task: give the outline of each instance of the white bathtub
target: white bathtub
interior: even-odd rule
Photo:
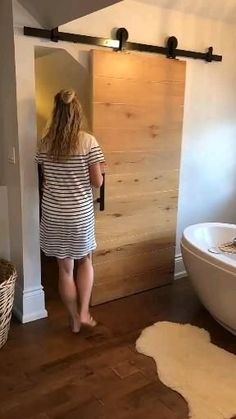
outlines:
[[[216,254],[210,253],[208,249],[233,239],[236,235],[236,225],[219,223],[204,223],[191,226],[185,229],[181,243],[181,247],[184,264],[190,279],[202,303],[215,319],[224,327],[232,333],[236,335],[236,255],[224,254]]]

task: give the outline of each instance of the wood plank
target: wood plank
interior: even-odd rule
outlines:
[[[174,268],[173,264],[175,251],[174,242],[172,247],[163,248],[163,244],[157,243],[154,241],[135,244],[126,248],[126,246],[105,252],[98,252],[95,263],[96,278],[95,289],[98,293],[94,293],[92,304],[98,304],[103,302],[112,295],[118,298],[146,288],[150,286],[155,287],[162,285],[172,280]],[[104,276],[104,271],[107,274]]]
[[[96,233],[99,238],[99,249],[105,249],[114,248],[116,244],[119,246],[123,245],[125,242],[130,243],[147,241],[148,236],[153,237],[154,234],[165,246],[166,240],[174,242],[176,219],[177,198],[178,196],[177,191],[168,191],[164,192],[157,192],[149,194],[132,194],[131,198],[125,195],[116,197],[108,200],[105,214],[97,212]],[[107,234],[112,230],[112,235]],[[142,206],[139,205],[141,199]]]
[[[161,259],[164,257],[168,256],[169,250],[174,247],[172,240],[165,243],[161,242],[158,237],[154,239],[138,242],[131,244],[125,244],[121,246],[107,250],[103,250],[99,248],[96,253],[96,258],[95,265],[98,266],[105,263],[108,265],[109,261],[113,262],[117,261],[124,258],[128,259],[131,257],[141,257],[147,255],[153,260]],[[109,267],[109,270],[114,271],[114,263],[113,266]],[[142,262],[137,261],[137,265]]]
[[[175,191],[178,196],[179,175],[179,171],[177,170],[172,170],[160,171],[156,170],[152,172],[145,173],[143,174],[138,172],[129,174],[112,174],[110,169],[110,173],[106,175],[106,198],[109,199],[112,197],[115,199],[120,196],[124,195],[124,190],[128,195],[132,194],[136,195],[138,193],[145,190],[146,195],[147,194],[169,190],[170,187]]]
[[[127,79],[124,84],[124,79],[118,78],[111,78],[106,76],[100,77],[95,76],[94,83],[94,89],[93,94],[94,102],[111,103],[115,104],[119,103],[134,104],[143,106],[148,104],[159,105],[170,101],[176,105],[183,104],[185,84],[184,81],[178,82],[168,81],[164,83],[147,80],[142,81],[142,83],[138,80]]]
[[[118,218],[113,224],[113,226],[109,225],[100,225],[100,229],[97,225],[96,230],[97,236],[100,238],[98,244],[98,250],[102,250],[107,251],[114,248],[123,246],[128,243],[132,244],[138,241],[141,242],[149,239],[153,241],[158,235],[159,243],[164,245],[165,247],[167,243],[175,244],[175,232],[174,228],[176,225],[176,220],[164,218],[164,221],[151,218],[151,219],[140,220],[137,216],[131,225],[130,218],[125,220],[121,223]],[[138,225],[139,221],[142,221],[142,228],[139,228]],[[130,228],[127,233],[127,226],[130,222]],[[112,231],[112,235],[108,233]],[[96,253],[94,259],[94,261],[96,257]]]
[[[106,285],[108,289],[113,282],[120,281],[120,283],[128,281],[134,276],[139,275],[140,271],[144,273],[148,276],[149,272],[156,270],[157,274],[161,270],[162,272],[169,271],[169,266],[173,263],[174,246],[168,248],[160,249],[153,248],[148,252],[149,245],[144,242],[142,245],[135,246],[135,244],[131,245],[128,251],[125,246],[118,251],[113,251],[111,255],[107,253],[102,257],[101,257],[95,262],[94,266],[96,270],[96,286],[101,285]],[[104,276],[104,271],[107,274]],[[114,259],[114,263],[112,263]]]
[[[150,253],[157,252],[158,256],[163,251],[170,248],[170,247],[174,247],[174,237],[170,233],[166,232],[162,237],[156,237],[156,232],[150,240],[145,239],[128,244],[124,243],[117,247],[113,246],[105,249],[99,245],[96,253],[96,257],[94,263],[96,266],[104,262],[108,262],[109,260],[113,262],[117,259],[122,258],[129,255],[136,255],[144,251]]]
[[[155,173],[158,177],[158,172],[168,170],[179,170],[180,149],[173,149],[171,153],[169,150],[161,150],[157,153],[147,152],[136,152],[134,151],[106,153],[107,172],[108,174],[112,173],[113,175],[124,174],[129,175],[135,173],[144,176],[151,172],[152,174]],[[170,183],[170,188],[172,186]]]
[[[49,419],[89,419],[104,419],[104,409],[100,402],[94,397],[92,397],[88,400],[83,403],[79,403],[76,400],[76,395],[81,389],[75,387],[73,390],[72,399],[70,403],[66,403],[61,407],[55,407],[49,411]]]
[[[98,76],[120,78],[127,80],[128,79],[144,81],[151,81],[162,82],[164,83],[168,81],[175,82],[185,82],[185,71],[186,65],[185,61],[177,60],[169,60],[163,57],[158,57],[150,54],[126,53],[120,53],[116,58],[112,52],[93,50],[92,53],[92,70],[94,75]]]
[[[140,215],[144,217],[148,214],[155,214],[158,219],[157,211],[160,210],[168,213],[172,210],[176,211],[177,205],[178,193],[176,190],[172,190],[160,192],[158,191],[150,193],[145,192],[145,193],[139,190],[139,192],[135,194],[129,195],[123,192],[123,194],[116,197],[109,198],[107,203],[106,212],[103,214],[99,213],[97,217],[97,222],[104,220],[111,217],[120,218],[123,216],[127,216]],[[139,205],[141,201],[142,205]]]
[[[136,412],[136,416],[132,416],[135,418],[141,418],[145,416],[149,419],[154,419],[159,418],[164,419],[166,418],[181,419],[185,418],[188,414],[188,410],[185,403],[181,404],[181,396],[174,392],[166,392],[165,386],[157,381],[154,383],[150,383],[143,387],[129,394],[127,394],[123,403],[130,407],[131,413],[132,411],[131,406],[135,407],[139,406],[139,408]],[[181,416],[176,411],[176,405],[181,406]]]
[[[93,106],[93,126],[96,133],[96,128],[109,128],[113,129],[121,126],[124,129],[131,129],[135,127],[144,128],[156,125],[164,127],[168,127],[172,124],[180,123],[183,118],[183,105],[181,104],[176,105],[176,103],[168,102],[168,106],[164,106],[163,104],[155,105],[148,104],[144,106],[125,104],[99,103],[94,103]]]
[[[167,273],[167,267],[163,269],[155,270],[147,272],[143,272],[139,274],[132,277],[132,279],[120,282],[120,279],[115,280],[109,284],[109,288],[106,284],[100,284],[95,282],[94,287],[95,291],[92,298],[92,305],[95,305],[105,303],[105,302],[117,299],[137,293],[154,288],[166,285],[173,281],[173,268],[169,264]]]
[[[121,126],[112,128],[103,127],[103,128],[96,127],[96,136],[103,149],[107,152],[120,151],[126,152],[127,151],[143,151],[141,152],[150,151],[155,153],[164,148],[169,149],[173,147],[179,146],[181,139],[182,127],[182,123],[177,122],[165,127],[161,125],[154,124],[144,127],[132,127],[128,129]],[[119,141],[115,141],[113,140],[119,137]]]

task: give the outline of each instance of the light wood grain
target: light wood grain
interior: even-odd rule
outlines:
[[[124,194],[124,190],[128,194],[132,193],[135,194],[145,191],[145,193],[154,193],[158,191],[168,191],[170,187],[177,192],[179,181],[179,173],[178,169],[174,170],[168,170],[164,171],[158,170],[149,171],[148,173],[139,173],[139,172],[124,174],[125,173],[116,174],[108,173],[106,179],[106,192],[107,196],[114,198],[118,197]]]
[[[162,127],[167,127],[171,124],[180,122],[183,118],[183,104],[176,105],[171,103],[165,106],[162,104],[157,105],[147,104],[147,106],[123,104],[101,103],[94,103],[93,113],[94,111],[94,125],[98,128],[102,128],[106,127],[111,129],[121,127],[124,129],[131,129],[135,127],[142,128],[162,125]]]
[[[132,279],[132,275],[138,275],[142,272],[147,272],[154,270],[166,269],[169,270],[169,266],[173,261],[174,246],[163,248],[158,247],[157,240],[145,241],[118,247],[109,251],[98,251],[95,263],[95,267],[97,275],[96,280],[96,284],[107,284],[109,288],[110,281],[111,283],[119,279],[122,281]],[[103,274],[105,270],[106,275]]]
[[[99,142],[106,152],[121,151],[125,152],[130,151],[147,151],[156,152],[161,149],[171,150],[175,146],[179,147],[179,132],[182,128],[182,122],[177,122],[165,127],[161,125],[153,124],[143,127],[138,126],[128,129],[121,126],[113,128],[96,128],[96,135]],[[114,141],[117,137],[119,141]]]
[[[175,248],[174,246],[162,248],[158,247],[158,242],[155,240],[139,242],[114,249],[109,252],[98,252],[94,266],[96,271],[96,278],[94,303],[98,304],[110,299],[119,298],[148,289],[157,287],[165,284],[171,282],[174,269],[174,258]]]
[[[183,61],[166,60],[165,58],[146,54],[121,53],[116,57],[110,52],[94,50],[92,51],[93,57],[93,81],[95,76],[102,76],[106,78],[112,77],[118,79],[124,79],[125,81],[130,79],[135,80],[140,80],[141,82],[148,81],[155,81],[164,83],[168,81],[173,83],[180,82],[185,82],[185,69],[186,63]]]
[[[101,304],[110,301],[138,293],[144,291],[152,289],[169,284],[173,278],[173,270],[168,273],[162,270],[154,270],[147,273],[142,271],[139,275],[134,275],[129,281],[122,279],[122,282],[119,277],[116,281],[106,284],[100,284],[95,283],[93,297],[93,305]]]
[[[160,171],[166,171],[170,169],[170,167],[175,171],[179,169],[180,153],[181,151],[179,147],[173,148],[172,147],[172,151],[168,150],[159,150],[155,153],[151,152],[140,152],[136,151],[123,153],[124,152],[112,152],[114,153],[107,152],[106,154],[107,170],[108,174],[123,174],[127,175],[130,174],[139,173],[140,176],[144,176],[148,173],[156,174]]]
[[[154,216],[144,220],[137,217],[131,221],[129,217],[122,220],[118,219],[110,223],[98,224],[96,229],[97,237],[100,238],[98,246],[98,250],[102,250],[107,251],[118,246],[124,246],[127,242],[131,244],[148,240],[155,239],[157,235],[156,232],[158,230],[160,247],[167,245],[165,244],[174,245],[175,243],[175,234],[174,227],[176,226],[176,222],[170,214],[170,218],[162,217],[161,220],[157,220]],[[137,227],[138,222],[140,224],[142,220],[143,224],[143,228]],[[129,225],[129,230],[127,234],[127,225]],[[96,261],[96,252],[94,258]],[[107,230],[109,234],[106,233]]]
[[[98,247],[94,255],[94,263],[96,279],[92,302],[96,304],[169,283],[173,275],[180,158],[185,84],[185,63],[143,54],[113,54],[102,51],[93,51],[92,56],[93,90],[93,130],[103,149],[107,161],[105,213],[100,212],[96,206],[96,232]]]
[[[155,213],[158,217],[157,211],[169,211],[172,209],[176,210],[177,201],[178,197],[178,190],[172,190],[160,192],[148,193],[144,190],[132,195],[132,199],[130,199],[130,195],[123,192],[123,194],[112,198],[107,201],[106,210],[104,214],[98,213],[97,216],[97,221],[101,220],[102,221],[106,219],[117,215],[117,209],[118,207],[120,212],[118,218],[122,218],[122,216],[128,216],[132,217],[136,215],[141,215],[144,219],[146,214],[150,214]]]
[[[184,89],[184,81],[178,82],[168,81],[164,82],[160,81],[142,81],[142,83],[138,80],[126,79],[125,84],[123,79],[111,77],[97,77],[94,81],[94,103],[114,103],[112,104],[120,103],[142,105],[151,104],[156,106],[171,102],[177,105],[183,104],[184,96],[183,97]]]

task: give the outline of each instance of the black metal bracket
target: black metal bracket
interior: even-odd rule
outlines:
[[[56,42],[60,41],[59,40],[59,32],[58,28],[55,28],[51,30],[51,41]]]
[[[39,207],[40,219],[41,221],[42,211],[42,205],[43,189],[43,172],[42,168],[40,164],[38,164],[38,182],[39,198]]]
[[[128,31],[124,28],[119,28],[116,33],[116,38],[119,42],[119,49],[121,52],[124,48],[124,46],[128,39],[129,35]]]
[[[116,39],[109,39],[84,35],[61,32],[56,28],[52,30],[41,29],[28,27],[24,27],[24,35],[34,37],[48,39],[54,42],[62,41],[76,43],[98,46],[99,47],[104,47],[119,51],[123,50],[144,52],[161,54],[171,59],[175,59],[178,57],[183,57],[203,60],[209,63],[213,61],[218,62],[222,62],[222,55],[213,55],[213,47],[208,48],[207,52],[199,52],[177,49],[178,43],[177,38],[173,36],[169,37],[165,47],[161,47],[147,44],[128,42],[128,31],[124,28],[119,28],[116,33]]]
[[[213,58],[213,47],[209,47],[208,52],[206,54],[206,61],[208,62],[212,62]]]
[[[176,37],[172,36],[168,38],[166,46],[167,50],[167,58],[176,59],[176,49],[178,45],[178,41]]]

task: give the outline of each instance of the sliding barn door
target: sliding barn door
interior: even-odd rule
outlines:
[[[107,163],[105,197],[105,212],[100,212],[96,204],[96,232],[98,247],[94,256],[95,276],[96,280],[91,304],[97,304],[163,285],[172,281],[174,269],[176,224],[181,143],[185,84],[185,62],[166,59],[151,55],[92,51],[93,107],[93,131],[103,149]]]

